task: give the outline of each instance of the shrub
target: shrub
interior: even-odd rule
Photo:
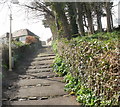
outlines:
[[[120,37],[120,32],[113,32],[111,33],[100,33],[93,35],[82,37],[73,38],[72,40],[62,39],[58,40],[56,44],[57,46],[57,51],[56,51],[62,59],[66,65],[70,65],[68,67],[68,71],[66,72],[70,73],[66,75],[68,83],[65,87],[65,90],[75,92],[78,97],[77,96],[77,101],[81,102],[87,105],[115,105],[118,103],[119,91],[120,93],[119,84],[119,60],[118,62],[119,56],[119,48],[118,41]],[[86,93],[84,91],[86,90],[90,90]],[[85,94],[80,94],[83,93]]]
[[[54,61],[53,68],[55,73],[56,72],[58,74],[60,75],[58,76],[63,76],[67,74],[67,67],[65,63],[61,57],[57,55],[56,56],[56,57]]]
[[[36,38],[32,36],[27,36],[26,39],[26,43],[28,43],[29,44],[38,42],[37,38]]]

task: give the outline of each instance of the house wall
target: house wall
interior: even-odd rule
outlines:
[[[19,37],[19,41],[23,42],[21,43],[26,43],[26,37],[28,36],[21,36],[23,37]]]
[[[12,39],[15,40],[18,38],[18,40],[22,42],[22,43],[26,43],[26,38],[27,36],[31,36],[37,38],[39,38],[39,37],[27,29],[21,29],[23,30],[19,30],[13,33],[12,35]],[[0,37],[2,38],[0,41],[0,42],[4,44],[8,44],[9,33],[6,33]],[[40,39],[38,39],[38,40],[39,40]]]
[[[37,37],[29,35],[24,35],[26,36],[20,36],[15,38],[14,36],[14,40],[17,40],[23,43],[27,43],[28,37],[32,43],[32,40],[38,42],[39,42],[39,38],[38,40]],[[30,37],[32,38],[29,38]]]

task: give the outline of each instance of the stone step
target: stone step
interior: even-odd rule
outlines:
[[[53,63],[53,60],[39,60],[41,61],[38,60],[36,61],[31,62],[31,64],[38,63]]]
[[[58,75],[52,75],[54,74],[48,75],[32,75],[32,73],[28,73],[30,74],[26,73],[26,75],[23,77],[19,77],[19,79],[30,79],[28,80],[33,79],[46,79],[56,77],[58,77]]]
[[[40,69],[26,69],[28,70],[24,69],[16,70],[16,72],[21,73],[38,73],[45,72],[49,72],[53,70],[52,68],[44,68]]]
[[[55,56],[55,54],[39,54],[36,56],[40,57],[44,57]]]
[[[54,56],[49,56],[51,57],[47,56],[49,57],[37,57],[32,60],[52,60],[56,57]]]
[[[42,63],[53,63],[53,59],[51,60],[52,59],[48,60],[32,60],[34,61],[30,62],[31,64]],[[27,63],[29,63],[28,61]]]
[[[51,77],[58,76],[58,75],[52,72],[45,72],[35,73],[31,72],[33,73],[29,72],[26,72],[26,75],[29,75],[35,77],[40,78],[44,77],[43,78],[47,77],[45,78]]]
[[[50,65],[43,65],[39,66],[19,66],[18,69],[43,69],[44,67],[44,69],[48,68],[52,68],[52,66]]]
[[[26,59],[26,61],[39,61],[50,60],[54,60],[55,56],[52,56],[48,57],[39,57]]]
[[[19,88],[19,92],[14,96],[17,97],[23,97],[21,98],[26,97],[32,96],[41,97],[56,96],[66,94],[66,92],[64,92],[63,88],[64,90],[64,85],[65,84],[61,83],[58,84],[60,85],[56,85],[59,83],[53,83],[53,84],[48,85],[50,86],[37,87],[33,87],[23,88]]]
[[[47,107],[43,105],[51,105],[51,106],[52,107],[52,105],[53,105],[57,106],[55,105],[60,105],[64,107],[65,106],[66,107],[68,104],[69,107],[73,107],[75,105],[76,107],[76,105],[80,106],[80,104],[75,101],[76,98],[72,96],[65,95],[61,96],[57,96],[55,97],[42,100],[41,98],[37,100],[31,100],[23,101],[25,100],[21,101],[12,101],[10,102],[12,106],[13,105],[38,105],[38,106],[42,105],[42,107]]]
[[[42,61],[40,62],[36,62],[32,63],[24,62],[23,65],[26,66],[42,66],[40,65],[44,66],[47,65],[48,66],[49,65],[50,66],[54,63],[51,61],[43,61],[45,62]]]
[[[53,77],[55,78],[44,79],[20,79],[18,83],[17,84],[17,85],[22,87],[23,86],[33,85],[42,84],[51,84],[49,85],[53,84],[57,84],[61,83],[61,82],[63,79],[63,77]],[[19,77],[23,77],[23,78],[26,76],[24,75],[19,75]],[[64,82],[63,84],[65,85]]]

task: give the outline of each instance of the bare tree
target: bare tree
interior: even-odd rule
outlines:
[[[9,0],[0,0],[0,4],[3,4],[7,2]]]

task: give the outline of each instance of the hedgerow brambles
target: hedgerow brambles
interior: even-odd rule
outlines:
[[[119,56],[118,42],[119,38],[119,32],[115,32],[111,33],[101,33],[87,37],[80,37],[73,39],[69,41],[67,39],[63,39],[57,40],[57,46],[58,50],[56,51],[62,59],[65,62],[69,69],[67,69],[68,75],[65,76],[67,84],[66,83],[65,90],[66,90],[70,92],[71,91],[75,92],[78,101],[83,103],[87,105],[116,105],[118,102],[118,98],[120,90],[119,85],[120,84],[119,79],[120,79],[119,64],[118,60]],[[84,90],[89,90],[87,91]]]

